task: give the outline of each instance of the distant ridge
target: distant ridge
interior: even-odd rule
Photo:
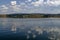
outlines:
[[[52,15],[56,15],[60,14],[60,13],[54,13],[56,14],[52,13],[9,13],[11,14],[5,14],[8,15],[12,14],[10,15],[15,14],[42,14],[45,15],[43,14],[50,15],[48,14]],[[3,15],[4,15],[4,14],[3,13]]]
[[[33,13],[29,14],[25,13],[15,13],[13,14],[0,14],[0,18],[48,18],[52,17],[57,18],[55,17],[60,18],[60,14],[49,14],[37,13]]]

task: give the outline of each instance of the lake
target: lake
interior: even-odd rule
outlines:
[[[60,28],[60,18],[0,18],[0,40],[60,40],[60,30],[59,32]]]

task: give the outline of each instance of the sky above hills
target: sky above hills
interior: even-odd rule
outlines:
[[[60,0],[0,0],[0,14],[4,14],[17,13],[44,13],[53,14],[60,13]]]

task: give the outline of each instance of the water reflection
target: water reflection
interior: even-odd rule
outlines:
[[[31,38],[29,37],[31,36],[27,35],[27,39]]]
[[[7,18],[3,19],[5,18],[0,18],[0,27],[1,25],[0,30],[0,34],[2,34],[0,37],[3,36],[7,35],[6,36],[10,35],[10,36],[15,38],[14,36],[18,37],[17,38],[24,36],[22,37],[26,38],[23,40],[27,39],[30,40],[34,39],[39,40],[45,40],[43,39],[48,40],[60,40],[60,19],[59,18],[55,19],[57,18],[51,18],[53,19],[49,18],[33,19],[17,19],[11,18]],[[23,39],[24,38],[22,38],[22,39]],[[20,39],[21,39],[21,38],[20,38]]]
[[[16,32],[16,30],[17,30],[15,25],[13,25],[11,29],[11,31]]]

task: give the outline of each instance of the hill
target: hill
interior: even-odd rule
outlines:
[[[23,13],[25,14],[0,14],[0,18],[48,18],[52,17],[56,18],[60,18],[60,14],[45,14],[39,13],[33,14],[35,13],[27,14]]]

